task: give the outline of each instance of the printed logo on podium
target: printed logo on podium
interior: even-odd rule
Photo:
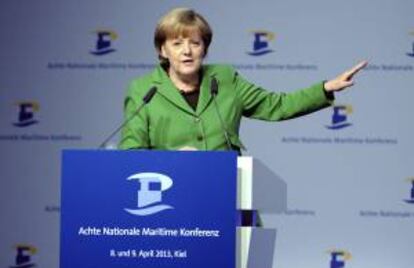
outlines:
[[[18,107],[19,111],[18,112],[18,117],[17,122],[14,122],[13,125],[19,127],[26,127],[35,124],[39,122],[35,117],[35,112],[39,111],[39,107],[40,107],[38,103],[34,101],[21,101],[16,103]]]
[[[407,55],[411,57],[414,57],[414,40],[412,43],[411,52],[408,52]],[[413,31],[409,33],[411,34],[410,35],[414,37],[414,31]]]
[[[328,252],[331,256],[330,264],[329,268],[344,268],[347,261],[349,261],[352,257],[350,253],[344,250],[331,250]]]
[[[36,267],[36,265],[31,259],[33,255],[37,253],[37,249],[35,247],[28,245],[21,244],[16,246],[15,245],[16,253],[15,261],[14,265],[9,266],[9,268],[27,268]]]
[[[348,116],[353,112],[352,106],[350,105],[337,105],[333,106],[333,113],[331,119],[331,125],[325,127],[332,130],[337,130],[348,127],[352,125],[348,120]]]
[[[408,183],[409,181],[411,185],[410,195],[410,197],[411,198],[403,200],[405,201],[405,202],[410,204],[414,204],[414,177],[411,177],[407,179]]]
[[[246,53],[252,56],[259,56],[267,54],[273,52],[273,50],[269,48],[269,42],[270,42],[275,39],[275,34],[271,32],[267,31],[257,30],[258,31],[254,31],[250,32],[252,33],[254,37],[253,44],[253,50]]]
[[[118,36],[116,32],[109,30],[98,30],[93,33],[96,34],[97,39],[95,45],[95,50],[90,51],[91,54],[99,56],[108,54],[116,51],[117,50],[112,47],[112,42],[118,38]]]
[[[124,208],[128,213],[139,216],[146,216],[158,213],[165,210],[169,209],[173,209],[173,207],[167,204],[162,204],[162,196],[163,192],[169,189],[173,186],[173,180],[169,177],[163,174],[157,173],[137,173],[132,175],[127,178],[128,181],[138,181],[137,202],[137,208],[132,209]]]

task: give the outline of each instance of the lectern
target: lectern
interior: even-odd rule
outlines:
[[[113,268],[132,267],[154,268],[166,267],[187,268],[236,267],[236,223],[237,155],[233,152],[179,152],[139,151],[69,150],[62,153],[61,212],[61,241],[60,268]]]

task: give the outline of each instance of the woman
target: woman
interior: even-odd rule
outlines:
[[[285,120],[312,112],[328,106],[333,102],[333,93],[353,85],[351,78],[368,63],[362,62],[333,80],[318,83],[308,88],[291,93],[278,93],[270,92],[243,79],[230,65],[202,65],[212,39],[212,31],[206,20],[192,9],[178,8],[170,11],[159,21],[155,33],[154,42],[161,63],[151,73],[131,82],[125,102],[125,118],[132,120],[123,128],[120,149],[132,149],[136,148],[166,150],[240,150],[244,148],[239,138],[239,127],[242,116],[271,121]],[[149,103],[136,116],[134,113],[149,89],[156,86],[157,92]],[[212,89],[217,90],[217,94],[211,93]]]

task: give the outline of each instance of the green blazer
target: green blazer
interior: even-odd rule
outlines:
[[[244,147],[239,138],[239,129],[242,116],[246,117],[270,121],[284,120],[315,111],[330,105],[332,100],[324,91],[322,82],[308,88],[289,93],[280,93],[270,92],[245,80],[231,67],[227,65],[204,65],[201,72],[202,76],[199,99],[196,111],[192,109],[169,78],[167,74],[161,66],[156,67],[152,73],[134,80],[130,84],[124,104],[125,121],[129,118],[141,103],[143,97],[152,86],[157,87],[157,91],[150,103],[145,106],[123,129],[119,146],[120,149],[135,149],[179,150],[184,147],[190,147],[200,150],[227,150],[227,145],[214,103],[210,91],[211,79],[215,77],[219,85],[218,94],[216,100],[231,141],[232,146],[239,150]]]

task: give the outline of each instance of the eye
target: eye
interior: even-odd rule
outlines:
[[[166,41],[169,42],[170,45],[174,46],[178,46],[182,44],[183,42],[183,40],[179,38],[172,38],[174,39],[170,39]]]

